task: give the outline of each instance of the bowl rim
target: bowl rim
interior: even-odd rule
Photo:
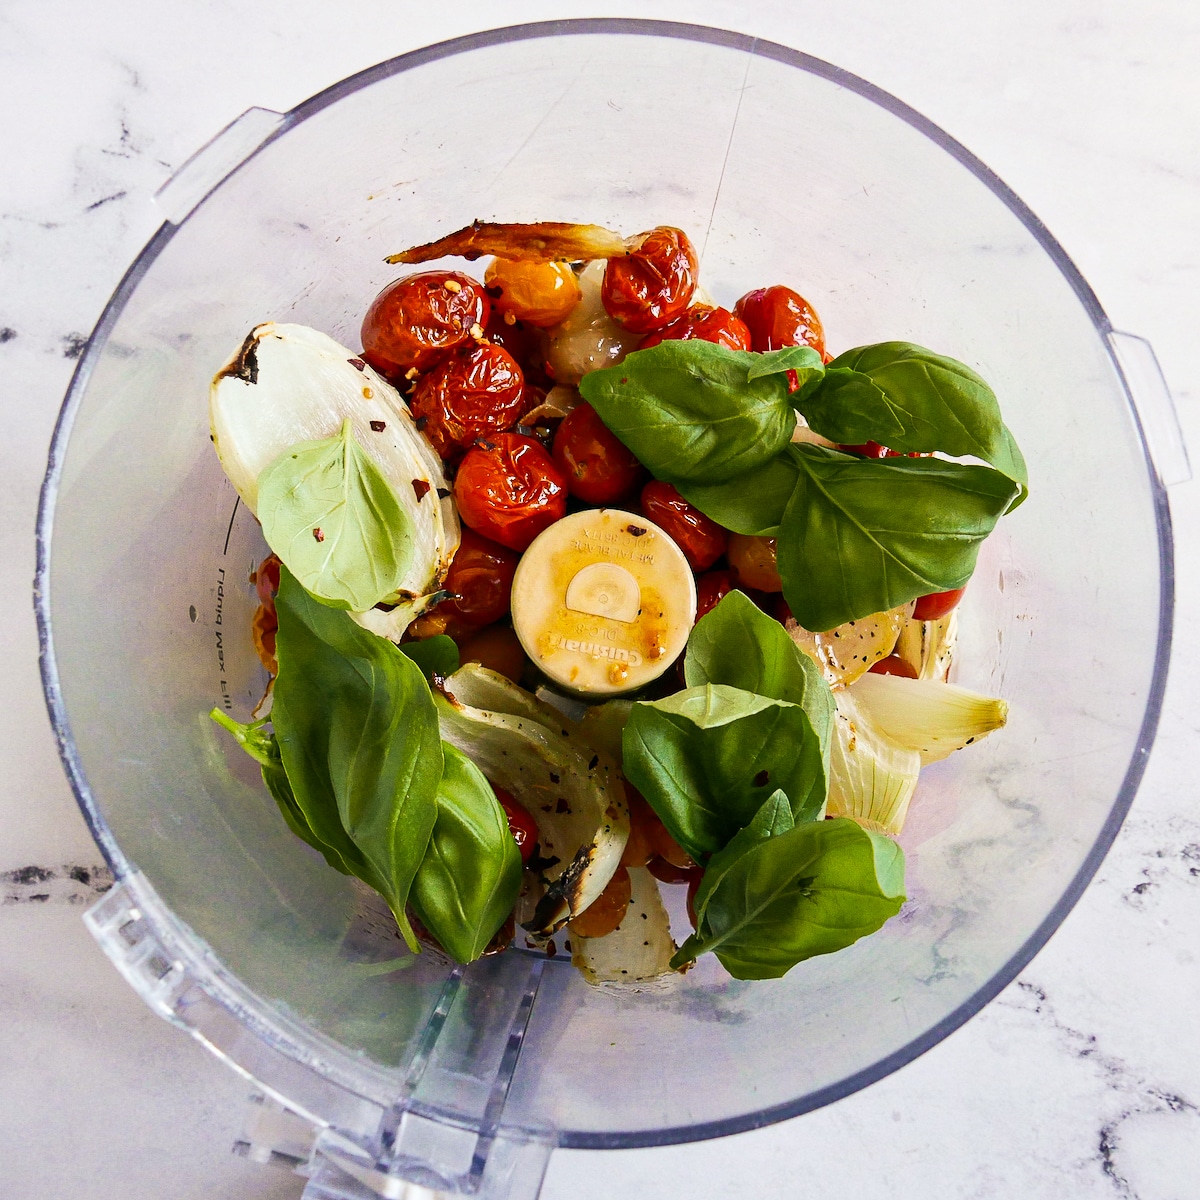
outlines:
[[[345,97],[376,82],[442,59],[508,43],[563,36],[630,35],[708,43],[775,61],[836,84],[873,103],[920,132],[966,168],[1005,205],[1035,239],[1067,281],[1091,321],[1122,386],[1145,462],[1156,525],[1160,573],[1157,647],[1144,713],[1129,765],[1104,824],[1076,874],[1046,916],[995,974],[936,1024],[875,1063],[796,1099],[722,1119],[648,1130],[600,1132],[555,1130],[555,1144],[572,1149],[627,1149],[668,1145],[744,1132],[806,1113],[847,1097],[915,1060],[967,1021],[1004,989],[1041,949],[1080,898],[1116,838],[1142,779],[1161,715],[1172,643],[1174,607],[1174,554],[1171,517],[1166,489],[1155,469],[1138,409],[1112,342],[1113,327],[1096,296],[1068,254],[1029,207],[971,151],[912,107],[870,82],[822,59],[756,36],[707,26],[662,20],[604,17],[559,19],[514,25],[456,37],[388,59],[340,80],[291,109],[263,142],[220,176],[199,203],[284,133]],[[129,266],[103,310],[76,365],[53,432],[40,498],[36,528],[36,565],[33,594],[43,692],[60,759],[88,828],[118,883],[137,871],[117,844],[92,795],[75,745],[60,686],[51,627],[49,578],[56,497],[73,422],[103,347],[139,282],[186,219],[177,224],[165,220]],[[300,1062],[307,1058],[278,1028],[272,1025],[268,1032],[277,1049]],[[243,1010],[238,1018],[260,1037],[269,1030]]]

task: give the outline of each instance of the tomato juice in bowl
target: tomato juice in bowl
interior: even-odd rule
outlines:
[[[113,299],[81,364],[57,436],[43,511],[42,616],[49,701],[79,799],[120,883],[92,923],[146,997],[376,1162],[398,1143],[380,1131],[425,1119],[511,1145],[633,1146],[719,1135],[804,1111],[861,1087],[936,1043],[1008,982],[1059,922],[1098,863],[1132,797],[1157,716],[1169,639],[1170,543],[1164,501],[1108,343],[1109,326],[1090,291],[1034,217],[968,153],[893,99],[821,62],[732,34],[636,23],[586,22],[486,34],[381,65],[288,113],[257,150],[155,237]],[[673,991],[620,998],[590,989],[564,963],[514,954],[460,973],[426,960],[373,974],[346,944],[357,914],[354,893],[282,829],[254,774],[202,716],[213,704],[246,713],[258,698],[262,672],[247,633],[255,602],[249,575],[264,546],[210,451],[204,400],[213,367],[264,318],[310,325],[352,345],[365,303],[396,277],[383,255],[482,219],[531,221],[563,214],[631,232],[665,223],[694,232],[705,287],[724,299],[779,281],[811,298],[838,349],[893,337],[931,346],[971,365],[990,381],[1028,460],[1034,495],[988,542],[963,603],[958,681],[1009,700],[1010,725],[971,752],[930,770],[905,833],[910,903],[878,936],[770,982],[736,983],[699,965]],[[503,122],[480,125],[476,90],[519,78],[521,100]],[[660,67],[706,86],[680,95]],[[112,635],[101,649],[93,634],[99,617]],[[445,1178],[471,1171],[441,1162]]]

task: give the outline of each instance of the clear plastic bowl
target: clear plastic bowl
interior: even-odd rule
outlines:
[[[501,30],[406,55],[339,84],[283,116],[252,111],[167,189],[168,219],[129,271],[95,330],[63,408],[44,489],[38,600],[48,701],[72,785],[119,884],[90,921],[115,960],[149,1001],[322,1126],[325,1159],[383,1192],[388,1172],[449,1187],[533,1193],[550,1146],[631,1147],[716,1136],[778,1120],[835,1100],[903,1065],[957,1027],[1011,980],[1068,912],[1111,842],[1139,781],[1158,715],[1169,650],[1172,580],[1168,510],[1095,297],[1043,226],[979,161],[917,114],[858,78],[786,48],[719,31],[647,22],[579,21]],[[585,220],[629,232],[669,223],[693,234],[707,290],[727,304],[751,287],[786,281],[817,305],[834,351],[882,339],[910,339],[966,361],[991,381],[1028,461],[1033,495],[988,541],[961,611],[959,682],[1009,699],[1008,728],[925,772],[905,835],[910,897],[900,917],[847,951],[803,963],[778,982],[734,983],[710,960],[665,990],[620,995],[589,988],[567,963],[518,952],[453,972],[428,956],[389,970],[352,887],[287,832],[252,765],[204,715],[215,703],[245,715],[264,685],[248,632],[261,536],[225,480],[208,440],[208,379],[254,323],[267,319],[308,323],[353,346],[364,306],[396,273],[382,257],[473,220]]]

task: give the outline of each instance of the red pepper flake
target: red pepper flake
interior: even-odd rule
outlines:
[[[315,527],[312,532],[315,540],[319,543],[325,541],[325,535],[320,527]]]
[[[375,432],[383,432],[386,427],[386,423],[381,420],[372,420],[368,422],[371,430]]]
[[[366,364],[364,360],[356,357],[353,357],[347,360],[349,364],[353,366],[361,372],[365,370]]]
[[[430,490],[430,485],[426,480],[414,479],[411,482],[418,503]]]
[[[448,498],[452,493],[447,489],[439,487],[437,490],[437,495],[439,499],[443,500]]]
[[[570,812],[570,808],[568,802],[563,798],[559,798],[556,803],[555,810],[558,814],[565,814]]]
[[[557,948],[554,941],[550,939],[547,943],[545,952],[548,957],[552,958],[556,956],[557,952]]]
[[[625,530],[632,536],[636,538],[643,536],[649,531],[646,528],[640,527],[633,524],[628,524]]]

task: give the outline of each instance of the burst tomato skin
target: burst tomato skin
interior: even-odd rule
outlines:
[[[724,570],[714,570],[699,575],[696,580],[697,596],[696,620],[698,621],[716,606],[718,602],[734,588],[731,572]]]
[[[921,621],[936,620],[948,615],[959,603],[965,591],[965,587],[938,593],[929,594],[918,599],[913,614],[913,618]]]
[[[641,465],[628,448],[608,429],[590,404],[582,402],[563,418],[553,441],[553,456],[564,476],[571,494],[587,503],[600,505],[614,502],[629,493],[637,484],[642,474]]]
[[[264,558],[255,571],[253,580],[260,603],[265,605],[272,604],[279,588],[280,580],[281,561],[277,555],[272,552]]]
[[[737,301],[734,311],[750,330],[753,351],[764,352],[791,346],[807,345],[813,347],[825,358],[825,341],[821,321],[810,304],[792,289],[779,285],[750,291]]]
[[[538,534],[565,515],[567,496],[566,482],[559,468],[536,440],[514,433],[502,433],[478,443],[467,452],[459,466],[453,491],[462,522],[480,534],[513,550],[524,551]]]
[[[695,289],[698,266],[695,250],[684,232],[673,227],[660,226],[641,235],[638,247],[625,257],[609,259],[601,288],[601,301],[609,316],[633,333],[645,333],[660,329],[685,312]]]
[[[426,271],[403,277],[389,285],[375,298],[364,317],[361,333],[364,359],[383,375],[395,378],[413,368],[423,372],[444,353],[468,341],[474,325],[485,326],[492,306],[479,282],[464,274],[446,271]]]
[[[479,438],[503,431],[515,425],[525,408],[524,381],[520,367],[503,348],[484,342],[472,343],[454,351],[417,378],[410,400],[410,408],[422,431],[443,459],[454,459]]]
[[[443,587],[460,598],[443,600],[434,611],[452,614],[462,623],[478,628],[501,619],[509,612],[512,583],[519,557],[511,550],[482,536],[469,527],[463,527],[460,544],[450,566]]]
[[[694,571],[707,571],[727,549],[729,533],[686,501],[672,485],[655,479],[642,489],[640,506],[642,514],[659,526],[677,543]]]
[[[510,830],[517,844],[523,863],[527,863],[532,856],[539,839],[539,832],[535,821],[526,809],[516,801],[512,795],[504,789],[492,784],[492,789],[503,809],[507,818]]]
[[[706,305],[693,305],[682,315],[661,329],[647,336],[638,349],[647,349],[666,340],[684,340],[693,339],[704,340],[730,349],[747,351],[751,349],[751,331],[740,318],[723,308]]]

